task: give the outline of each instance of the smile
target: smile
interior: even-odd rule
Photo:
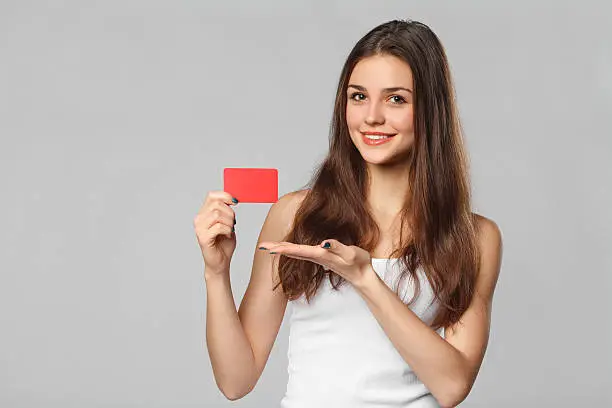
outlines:
[[[394,134],[385,134],[376,132],[368,133],[362,133],[362,139],[366,145],[375,146],[383,144],[391,140]]]

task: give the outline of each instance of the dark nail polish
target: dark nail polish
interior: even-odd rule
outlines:
[[[235,227],[232,227],[232,232],[235,232]]]
[[[271,254],[276,254],[276,252],[268,252]]]
[[[326,242],[323,246],[323,248],[330,248],[331,246],[332,245],[328,242]]]
[[[268,248],[266,248],[262,246],[262,247],[257,248],[261,250],[265,250]]]
[[[239,202],[236,198],[232,198],[232,201],[236,204]]]

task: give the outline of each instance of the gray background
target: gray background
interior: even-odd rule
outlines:
[[[205,345],[205,290],[202,260],[191,222],[209,190],[222,190],[222,167],[278,167],[280,195],[301,188],[326,153],[334,92],[343,61],[354,43],[371,28],[393,18],[412,18],[430,25],[445,45],[453,72],[471,160],[475,211],[495,220],[503,231],[506,252],[495,298],[490,343],[479,377],[463,407],[609,406],[612,373],[610,300],[612,263],[611,177],[612,35],[609,3],[556,1],[489,2],[343,1],[211,1],[0,2],[0,313],[0,407],[276,407],[285,391],[288,318],[283,324],[264,374],[253,392],[237,402],[226,401],[215,385]],[[238,246],[230,270],[237,305],[248,283],[255,242],[270,204],[245,204],[236,206]]]

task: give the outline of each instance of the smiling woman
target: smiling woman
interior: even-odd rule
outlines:
[[[466,397],[475,380],[487,343],[491,300],[499,269],[502,242],[495,222],[472,213],[467,160],[449,67],[443,45],[427,25],[414,21],[391,21],[373,29],[357,42],[344,65],[337,88],[329,153],[311,181],[297,211],[292,228],[279,245],[270,248],[280,254],[278,283],[290,301],[295,301],[288,393],[283,401],[283,407],[297,406],[304,401],[322,404],[334,389],[315,399],[312,393],[301,394],[300,389],[326,389],[323,384],[334,384],[342,402],[355,397],[357,383],[377,384],[377,379],[415,374],[417,380],[402,384],[402,392],[383,387],[372,389],[372,403],[390,402],[396,406],[407,406],[420,399],[422,407],[428,395],[443,405],[455,405]],[[337,291],[347,280],[370,308],[360,319],[376,318],[404,366],[378,364],[365,356],[385,347],[383,343],[369,344],[343,321],[348,317],[317,309],[330,290]],[[377,281],[380,264],[364,269],[361,261],[366,254],[382,259],[397,256],[400,262],[387,267]],[[371,368],[367,371],[346,368],[327,378],[332,361],[357,361],[361,360]],[[400,283],[409,278],[413,297],[405,304],[400,301],[406,294],[399,284],[391,295],[391,284],[384,276]],[[430,308],[418,308],[421,291],[431,294]],[[331,240],[336,249],[330,253],[321,252],[320,242]],[[318,326],[331,337],[313,334]],[[303,347],[309,347],[308,359],[302,359]],[[355,307],[351,313],[354,319],[359,308]],[[360,379],[353,377],[356,372],[362,373]],[[325,278],[331,284],[321,286]]]
[[[345,62],[338,85],[332,123],[330,151],[308,186],[308,192],[298,209],[292,229],[283,241],[314,245],[331,237],[347,245],[355,245],[380,258],[399,256],[405,261],[403,277],[416,278],[416,270],[423,268],[442,306],[432,325],[434,329],[455,324],[470,303],[474,291],[480,254],[477,239],[479,217],[472,213],[467,161],[450,72],[443,47],[435,34],[421,22],[396,20],[377,26],[358,41]],[[309,300],[314,295],[324,275],[324,270],[305,262],[284,257],[279,264],[280,282],[290,301],[303,295]],[[386,234],[381,231],[381,220],[388,220],[389,230]]]
[[[230,310],[233,300],[227,276],[228,265],[211,268],[209,289],[209,351],[219,386],[230,399],[240,398],[254,388],[263,370],[282,321],[287,302],[293,302],[289,347],[289,382],[280,407],[453,407],[469,394],[482,363],[488,340],[492,299],[500,268],[502,247],[501,234],[495,222],[471,211],[469,172],[450,73],[443,45],[427,25],[418,22],[394,20],[374,28],[358,41],[345,62],[338,84],[332,120],[330,151],[306,188],[286,195],[271,207],[259,237],[252,275],[237,316]],[[233,215],[226,207],[232,197],[219,193],[216,207],[227,213],[228,228]],[[219,242],[228,244],[228,260],[235,245],[235,236],[225,227],[226,238]]]

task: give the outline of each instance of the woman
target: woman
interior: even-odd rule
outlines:
[[[229,265],[236,243],[232,197],[224,191],[210,191],[194,222],[206,267],[207,305],[207,344],[217,385],[228,399],[239,399],[253,389],[263,370],[281,324],[288,300],[293,302],[289,350],[289,381],[281,407],[452,407],[464,400],[473,386],[488,344],[492,300],[501,265],[502,243],[500,231],[494,221],[471,212],[469,175],[451,77],[445,52],[436,35],[422,22],[394,20],[376,27],[359,40],[348,57],[340,77],[333,116],[329,153],[307,188],[284,195],[270,208],[259,237],[250,282],[237,313],[230,286]]]

